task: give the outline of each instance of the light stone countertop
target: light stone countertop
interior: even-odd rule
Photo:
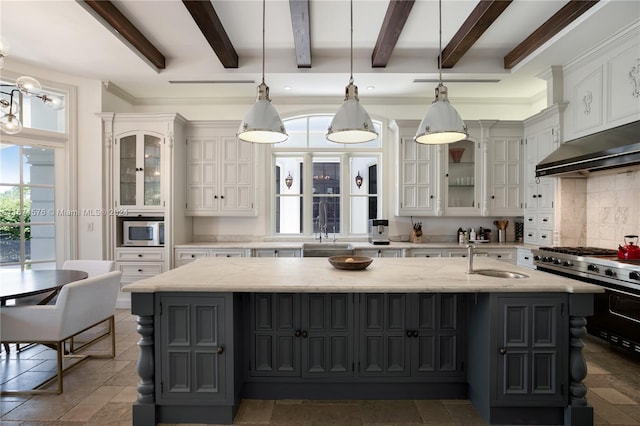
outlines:
[[[544,272],[521,267],[485,257],[474,258],[474,269],[490,269],[507,270],[527,274],[530,278],[518,279],[494,278],[477,274],[466,274],[467,258],[376,258],[367,269],[360,271],[337,270],[324,258],[266,258],[244,257],[217,258],[207,257],[150,278],[126,285],[122,291],[142,293],[167,292],[387,292],[473,293],[478,292],[544,292],[599,293],[604,291],[602,287]]]
[[[177,244],[173,247],[176,249],[302,249],[304,243],[318,244],[318,241],[276,241],[242,242],[236,241],[234,242],[196,242]],[[374,245],[365,241],[343,241],[339,240],[335,243],[342,244],[349,244],[356,249],[378,249],[382,250],[401,249],[466,249],[466,244],[440,242],[438,243],[424,243],[416,244],[408,242],[398,242],[394,241],[387,245]],[[501,243],[493,242],[487,243],[476,243],[475,245],[478,250],[485,248],[495,249],[536,248],[539,246],[527,244],[512,242]],[[323,241],[321,244],[329,247],[334,243],[331,241]]]

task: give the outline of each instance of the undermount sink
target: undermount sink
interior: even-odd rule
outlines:
[[[356,252],[351,245],[347,243],[336,243],[329,242],[325,243],[303,243],[302,250],[302,257],[327,257],[345,255],[352,255]]]
[[[501,270],[486,269],[484,270],[475,270],[473,273],[492,277],[503,278],[520,279],[525,278],[529,278],[529,275],[517,272]]]

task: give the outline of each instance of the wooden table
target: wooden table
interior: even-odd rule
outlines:
[[[88,273],[84,271],[70,270],[29,270],[23,271],[11,269],[0,269],[0,305],[5,305],[8,300],[48,293],[50,301],[65,284],[88,278]],[[42,304],[49,302],[44,298]]]

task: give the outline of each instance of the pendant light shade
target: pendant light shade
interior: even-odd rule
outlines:
[[[350,58],[351,73],[349,83],[346,87],[345,92],[345,102],[340,108],[334,116],[327,133],[326,137],[329,141],[338,143],[351,144],[367,142],[376,139],[378,135],[368,114],[364,108],[359,102],[357,85],[356,87],[353,83],[353,0],[350,1],[351,30],[351,39]]]
[[[256,102],[248,112],[241,123],[237,135],[238,138],[247,142],[269,144],[277,143],[286,141],[288,138],[284,125],[278,113],[271,103],[269,96],[269,88],[265,83],[264,75],[265,71],[265,0],[263,0],[262,33],[262,82],[257,88],[257,98]]]
[[[460,116],[453,106],[448,102],[448,89],[442,82],[441,64],[442,50],[442,23],[441,0],[439,0],[439,54],[438,58],[439,84],[435,90],[435,100],[421,122],[414,138],[416,142],[424,144],[446,144],[455,142],[466,139],[468,135],[466,127]]]
[[[351,80],[349,84],[346,88],[346,95],[344,103],[334,116],[328,130],[327,139],[333,142],[346,144],[367,142],[377,138],[378,135],[368,114],[364,108],[359,102],[357,88]]]
[[[435,90],[435,100],[421,122],[415,137],[415,142],[426,144],[446,144],[456,142],[467,138],[467,134],[466,127],[457,111],[449,102],[447,98],[447,88],[441,82]]]
[[[277,143],[286,141],[288,138],[284,125],[278,113],[269,98],[269,89],[264,82],[258,86],[258,94],[256,102],[246,114],[241,124],[237,135],[239,139],[249,142],[258,143]]]

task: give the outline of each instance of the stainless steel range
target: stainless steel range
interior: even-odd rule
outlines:
[[[533,250],[535,267],[540,270],[573,278],[603,286],[606,293],[595,295],[594,316],[588,318],[587,328],[589,332],[627,350],[640,357],[640,260],[618,260],[616,250],[591,247],[541,247]]]

